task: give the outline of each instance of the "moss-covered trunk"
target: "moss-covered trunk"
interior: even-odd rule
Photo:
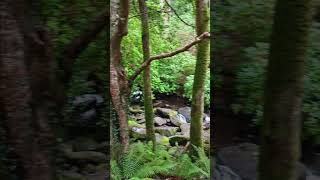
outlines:
[[[190,135],[190,140],[191,144],[199,148],[203,148],[202,141],[202,122],[204,106],[204,88],[206,75],[209,63],[209,39],[205,39],[197,45],[196,64],[193,87],[192,98],[191,122]],[[203,33],[208,31],[209,18],[208,5],[208,0],[195,0],[196,22],[196,29],[197,37]],[[194,149],[191,145],[190,154],[195,155]]]
[[[152,94],[151,83],[151,64],[144,69],[143,79],[144,85],[143,93],[144,97],[145,118],[146,122],[146,126],[147,140],[152,141],[154,146],[155,146],[155,138],[153,114]],[[148,12],[145,0],[139,0],[139,7],[141,19],[142,42],[143,53],[144,57],[144,61],[148,61],[150,57],[149,31],[148,18]]]
[[[304,66],[306,55],[308,34],[310,21],[310,4],[311,0],[278,0],[276,6],[276,11],[274,21],[273,32],[271,38],[271,45],[269,59],[269,64],[267,70],[267,76],[265,96],[265,101],[262,132],[262,141],[259,165],[259,180],[297,180],[297,165],[300,154],[300,142],[301,120],[300,116],[301,108],[301,101],[303,93],[303,88]]]

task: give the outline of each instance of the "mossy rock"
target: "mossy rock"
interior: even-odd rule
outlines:
[[[166,146],[170,145],[169,140],[169,138],[165,136],[160,135],[160,134],[157,133],[155,134],[156,138],[156,142],[161,145]]]
[[[140,106],[134,105],[136,106],[133,106],[129,107],[129,111],[132,113],[136,114],[137,113],[143,113],[143,111]]]
[[[177,127],[166,126],[162,126],[160,127],[155,127],[155,131],[164,136],[169,136],[167,137],[174,136],[176,134],[179,128]]]
[[[132,119],[129,119],[128,124],[129,129],[132,129],[134,127],[141,128],[145,127],[144,126],[140,124],[136,121]]]
[[[172,146],[173,146],[177,143],[178,145],[182,145],[183,146],[187,144],[190,139],[188,136],[182,135],[177,135],[169,137],[169,141],[171,145]]]

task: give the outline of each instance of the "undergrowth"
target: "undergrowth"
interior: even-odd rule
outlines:
[[[146,180],[152,178],[162,176],[160,177],[170,176],[179,177],[187,180],[196,179],[209,179],[210,175],[210,162],[204,151],[200,149],[197,149],[198,153],[198,158],[194,163],[188,155],[184,153],[180,153],[170,154],[165,146],[157,146],[156,150],[152,152],[152,144],[150,143],[147,144],[139,142],[130,145],[129,150],[126,154],[115,158],[111,161],[111,179],[116,180],[126,179],[131,180]]]

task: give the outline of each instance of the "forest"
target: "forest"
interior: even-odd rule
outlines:
[[[320,3],[315,0],[116,0],[1,0],[0,8],[0,179],[9,180],[212,180],[320,180]]]
[[[288,180],[319,179],[320,166],[319,159],[320,101],[319,97],[320,93],[319,35],[319,1],[310,1],[262,0],[250,1],[228,0],[226,1],[216,1],[213,10],[213,25],[212,32],[215,36],[213,50],[213,89],[213,122],[215,131],[213,135],[213,148],[216,167],[211,170],[213,175],[216,180],[224,179],[223,175],[230,177],[229,179],[266,180]]]

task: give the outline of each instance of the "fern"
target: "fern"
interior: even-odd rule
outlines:
[[[112,179],[116,180],[120,180],[123,178],[131,180],[139,180],[154,177],[158,175],[177,176],[183,178],[187,180],[198,179],[209,179],[210,175],[210,160],[206,155],[203,149],[195,148],[198,154],[196,162],[192,162],[191,158],[186,154],[182,154],[174,157],[167,151],[166,147],[158,145],[154,152],[152,148],[152,143],[144,144],[139,142],[130,145],[129,151],[125,154],[117,161],[111,161],[111,171]]]

